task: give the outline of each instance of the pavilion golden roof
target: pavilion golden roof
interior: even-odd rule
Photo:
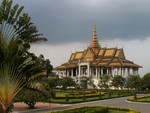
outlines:
[[[64,69],[78,67],[78,63],[81,62],[89,62],[91,66],[97,66],[114,67],[137,67],[137,68],[142,67],[134,63],[133,62],[126,59],[124,53],[123,48],[101,48],[101,47],[97,38],[96,30],[96,26],[94,24],[93,33],[92,39],[89,46],[86,50],[78,52],[72,53],[68,62],[57,67],[54,69]]]

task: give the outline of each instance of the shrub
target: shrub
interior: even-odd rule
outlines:
[[[86,100],[86,94],[84,92],[83,97],[83,101]]]
[[[108,96],[110,99],[112,94],[111,90],[110,90],[108,94]]]
[[[87,106],[86,107],[82,107],[70,109],[60,111],[52,112],[47,112],[50,113],[108,113],[110,109],[111,110],[126,111],[128,113],[141,113],[138,111],[136,111],[132,109],[123,108],[115,107],[110,107],[96,106],[91,107]]]
[[[69,96],[67,94],[65,99],[67,103],[68,101],[69,103]]]
[[[101,99],[102,95],[100,91],[99,94],[99,99]]]
[[[108,113],[109,109],[107,108],[93,108],[92,110],[84,112],[87,113]]]
[[[73,93],[69,94],[71,93],[68,94],[70,99],[76,99],[83,98],[84,95],[86,98],[91,97],[98,97],[99,96],[98,92],[97,94],[86,94],[85,92],[85,94]],[[65,95],[59,96],[55,95],[57,96],[53,99],[65,99]],[[101,94],[102,97],[104,94]]]
[[[150,103],[150,100],[147,98],[150,98],[150,96],[141,96],[139,97],[135,98],[137,99],[131,98],[127,99],[128,101],[139,102],[145,102]]]

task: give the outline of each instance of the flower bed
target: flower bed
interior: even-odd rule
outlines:
[[[87,107],[82,107],[70,109],[60,111],[50,112],[47,113],[109,113],[109,110],[120,111],[124,111],[124,113],[141,113],[138,111],[136,111],[132,109],[123,108],[115,107],[111,107],[97,106],[92,107],[86,106]]]

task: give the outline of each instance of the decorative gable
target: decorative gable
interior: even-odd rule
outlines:
[[[115,55],[115,57],[118,57],[122,59],[125,59],[125,57],[123,49],[118,49]]]
[[[73,61],[75,56],[75,53],[72,53],[70,59],[70,61]]]
[[[83,57],[83,60],[93,60],[95,55],[92,49],[90,48],[88,48],[85,53]]]

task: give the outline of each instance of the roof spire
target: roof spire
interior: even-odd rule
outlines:
[[[94,24],[93,30],[93,34],[92,39],[89,46],[91,48],[101,48],[101,47],[97,38],[96,28],[96,24]]]

